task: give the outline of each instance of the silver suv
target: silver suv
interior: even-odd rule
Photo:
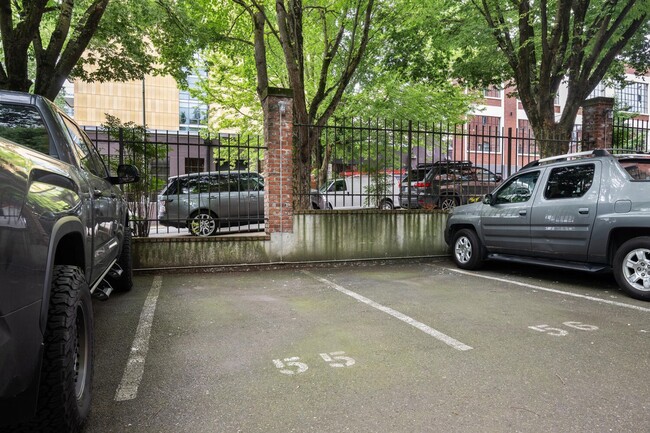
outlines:
[[[189,228],[190,233],[197,236],[210,236],[216,234],[220,227],[224,226],[262,223],[264,219],[264,184],[263,177],[257,173],[244,171],[217,171],[187,174],[171,177],[168,184],[158,197],[159,206],[158,220],[162,225],[183,228]]]
[[[575,269],[594,272],[611,269],[620,287],[633,298],[650,301],[650,154],[613,154],[603,149],[543,159],[530,164],[511,177],[493,193],[485,196],[481,202],[456,207],[446,223],[445,240],[451,247],[453,259],[458,267],[465,269],[478,269],[485,259],[491,259]]]

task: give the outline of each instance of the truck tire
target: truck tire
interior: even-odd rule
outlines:
[[[470,229],[462,229],[454,234],[451,245],[452,247],[452,258],[454,262],[459,268],[469,270],[475,270],[480,268],[483,263],[483,247],[476,233]]]
[[[90,293],[83,271],[79,267],[63,265],[54,267],[52,287],[44,340],[44,351],[41,372],[37,417],[24,431],[37,432],[79,432],[90,411],[91,401],[91,388],[93,373],[94,340],[93,315]]]
[[[112,285],[116,291],[126,292],[131,290],[133,286],[133,276],[132,253],[132,232],[130,226],[125,226],[124,238],[121,253],[117,263],[122,268],[122,273],[119,278],[111,279]]]
[[[624,243],[616,252],[613,262],[613,272],[616,280],[620,288],[630,296],[639,300],[650,301],[650,237],[645,236],[631,239]]]

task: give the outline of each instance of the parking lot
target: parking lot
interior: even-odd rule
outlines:
[[[628,298],[616,288],[613,277],[491,263],[475,274],[458,271],[449,260],[427,261],[220,273],[137,275],[132,292],[113,295],[108,302],[95,302],[96,354],[93,408],[84,432],[488,432],[650,432],[650,304]]]

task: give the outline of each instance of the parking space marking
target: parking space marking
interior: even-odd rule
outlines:
[[[151,288],[145,301],[132,345],[130,350],[130,354],[121,382],[116,391],[115,397],[115,401],[125,401],[134,399],[137,395],[139,385],[143,376],[146,357],[149,347],[149,343],[152,324],[157,302],[162,282],[162,276],[155,276]]]
[[[307,271],[303,269],[303,273],[321,282],[334,289],[355,299],[392,316],[414,327],[448,345],[455,349],[462,351],[472,350],[472,347],[465,344],[412,318],[393,309],[379,304],[372,300],[345,288],[333,282]]]
[[[650,308],[643,307],[625,303],[603,299],[595,297],[544,287],[512,280],[484,275],[477,273],[452,268],[442,267],[442,269],[469,276],[497,281],[533,289],[543,291],[579,298],[601,303],[627,308],[645,312],[650,312]]]

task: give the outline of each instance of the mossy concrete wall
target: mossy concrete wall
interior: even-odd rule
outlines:
[[[182,267],[203,267],[233,265],[268,264],[401,258],[434,256],[447,254],[447,249],[443,235],[447,214],[442,212],[423,212],[400,210],[390,211],[361,210],[357,211],[307,212],[293,215],[293,233],[279,233],[202,238],[186,236],[163,238],[137,238],[134,243],[134,267],[140,270]]]

